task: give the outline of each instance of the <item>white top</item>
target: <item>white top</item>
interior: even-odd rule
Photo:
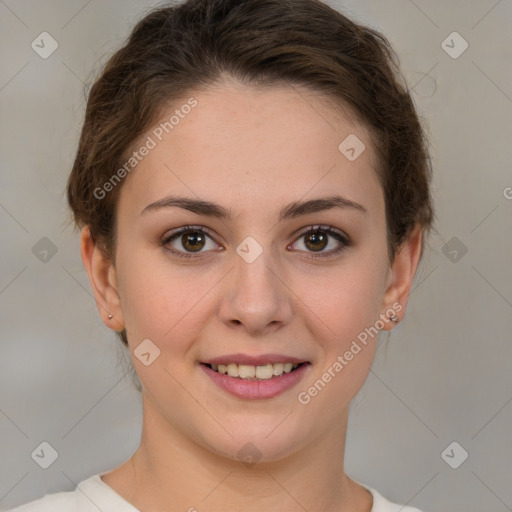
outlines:
[[[102,473],[94,475],[79,483],[75,491],[70,491],[53,493],[20,506],[7,512],[96,512],[100,511],[105,512],[141,512],[123,498],[100,478]],[[373,495],[373,506],[370,512],[422,512],[415,508],[398,505],[390,502],[375,490],[364,485],[360,484]]]

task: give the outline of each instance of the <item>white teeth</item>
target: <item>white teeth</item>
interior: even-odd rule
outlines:
[[[260,367],[255,368],[254,366],[246,365],[238,365],[238,372],[237,376],[241,378],[254,378],[256,375],[258,378],[262,378],[258,375],[258,371],[257,371]]]
[[[280,375],[283,373],[283,369],[284,367],[283,363],[277,363],[273,365],[273,375]]]
[[[272,378],[273,374],[273,366],[272,364],[268,364],[264,366],[257,366],[256,369],[256,377],[260,379],[268,379]]]
[[[239,376],[238,371],[238,365],[233,363],[227,365],[227,374],[231,377],[237,377]]]
[[[278,377],[284,373],[288,373],[299,366],[298,364],[288,363],[279,363],[256,366],[250,365],[239,365],[231,363],[227,365],[211,365],[212,369],[222,374],[227,374],[232,377],[250,380],[268,380],[274,377]]]

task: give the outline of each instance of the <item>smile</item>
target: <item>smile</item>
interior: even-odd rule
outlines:
[[[238,355],[220,357],[206,362],[202,362],[198,365],[214,386],[223,392],[241,399],[250,400],[267,399],[272,398],[285,392],[298,385],[311,370],[312,363],[288,356],[278,356],[274,354],[257,357]]]

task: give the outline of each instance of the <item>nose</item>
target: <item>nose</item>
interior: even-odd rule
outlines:
[[[286,283],[287,279],[282,270],[282,266],[272,258],[268,251],[263,251],[255,260],[249,263],[236,253],[233,258],[234,269],[227,275],[222,292],[222,301],[219,313],[221,319],[228,327],[242,330],[253,337],[274,331],[289,323],[293,315],[293,293]]]

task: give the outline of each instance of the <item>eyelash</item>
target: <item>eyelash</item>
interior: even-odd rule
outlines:
[[[312,259],[330,257],[340,253],[352,244],[351,240],[343,233],[329,226],[320,225],[310,227],[298,234],[297,239],[298,239],[312,233],[320,232],[333,237],[341,243],[339,247],[324,253],[318,253],[313,256],[305,256]],[[172,241],[187,232],[191,232],[203,234],[213,239],[212,235],[208,229],[203,227],[185,226],[165,237],[161,240],[160,245],[173,254],[179,257],[186,258],[201,258],[204,256],[198,256],[199,253],[185,252],[165,247]]]

